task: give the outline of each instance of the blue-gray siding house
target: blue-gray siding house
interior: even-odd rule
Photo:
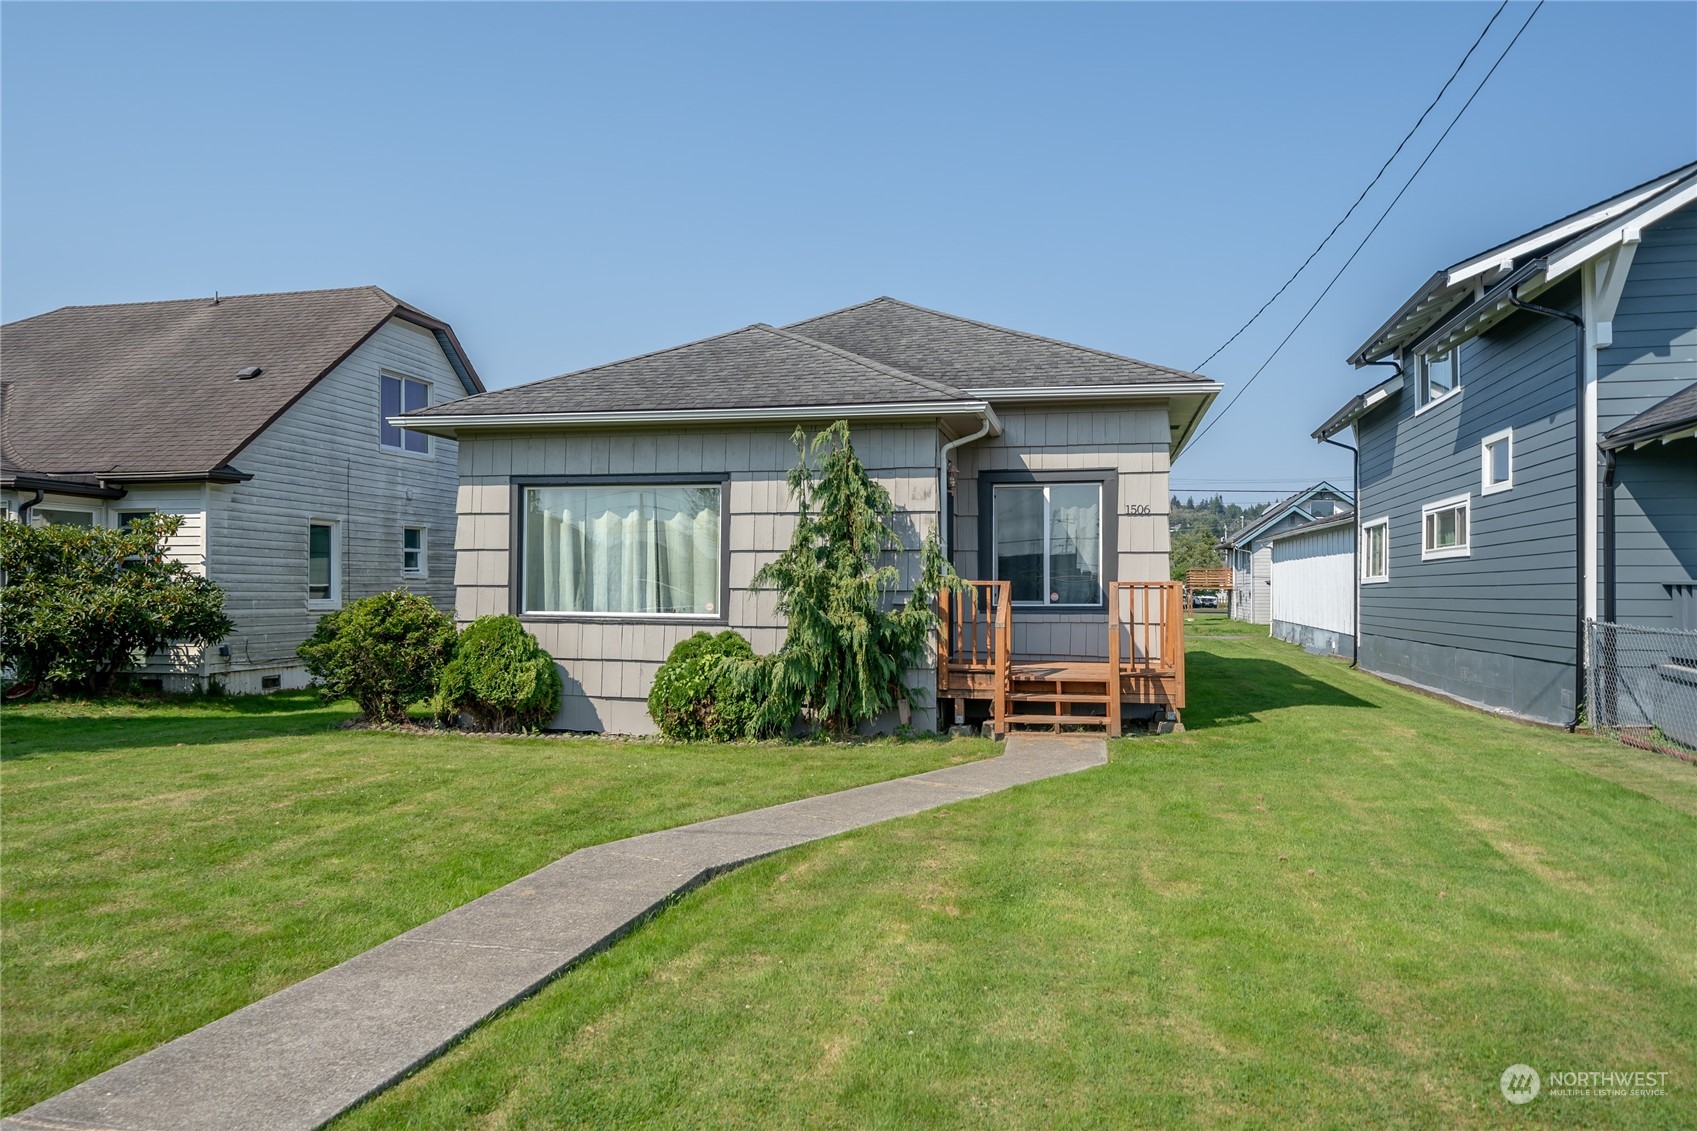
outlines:
[[[1348,359],[1356,366],[1386,366],[1387,378],[1345,405],[1313,434],[1326,440],[1352,429],[1358,451],[1359,664],[1361,668],[1515,716],[1563,724],[1574,719],[1583,697],[1586,618],[1668,628],[1697,621],[1697,325],[1697,168],[1693,163],[1437,272]]]

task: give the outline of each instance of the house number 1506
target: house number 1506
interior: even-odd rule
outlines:
[[[1151,506],[1147,504],[1127,504],[1126,514],[1134,516],[1147,516],[1152,514]]]

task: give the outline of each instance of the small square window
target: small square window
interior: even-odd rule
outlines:
[[[1513,442],[1512,429],[1507,429],[1483,438],[1481,449],[1482,481],[1482,494],[1491,494],[1509,490],[1512,486],[1512,448]]]
[[[426,548],[426,529],[421,527],[407,527],[403,531],[402,573],[408,576],[421,577],[425,574]]]
[[[1432,559],[1469,556],[1470,551],[1469,496],[1464,495],[1429,504],[1422,508],[1422,524],[1423,530],[1422,559]]]

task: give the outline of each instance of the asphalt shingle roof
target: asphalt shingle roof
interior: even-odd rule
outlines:
[[[1621,447],[1646,439],[1653,439],[1697,424],[1697,383],[1693,383],[1607,433],[1604,438],[1604,446],[1611,448]]]
[[[793,324],[786,328],[907,372],[964,389],[1002,389],[1071,386],[1206,382],[1204,376],[919,307],[888,297],[881,298]]]
[[[739,330],[660,351],[409,413],[413,417],[555,413],[609,413],[626,411],[736,409],[938,402],[942,404],[971,400],[962,391],[788,331],[758,323]]]
[[[345,289],[194,299],[114,305],[66,307],[0,327],[0,450],[6,471],[123,478],[127,475],[206,474],[228,463],[256,435],[381,324],[402,312],[447,329],[379,288],[370,286]],[[237,381],[238,370],[258,365],[264,372],[253,380]]]

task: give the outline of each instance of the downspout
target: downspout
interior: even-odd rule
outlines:
[[[1584,488],[1585,478],[1585,460],[1591,456],[1585,444],[1585,425],[1586,339],[1584,318],[1569,312],[1522,301],[1516,288],[1510,292],[1509,300],[1513,306],[1541,316],[1568,321],[1575,326],[1575,494],[1576,580],[1574,717],[1565,727],[1569,732],[1575,731],[1581,719],[1586,689],[1586,628],[1585,619],[1588,567],[1585,550],[1587,541]]]
[[[948,489],[948,469],[949,457],[955,449],[983,438],[991,433],[992,429],[999,431],[1000,423],[992,408],[986,403],[983,424],[977,432],[944,443],[938,452],[938,501],[939,505],[938,538],[944,560],[952,568],[952,548],[950,544]]]
[[[1359,446],[1352,447],[1328,437],[1322,437],[1323,442],[1350,452],[1352,456],[1352,503],[1355,514],[1354,525],[1355,538],[1352,547],[1352,588],[1354,629],[1351,668],[1359,668],[1359,650],[1362,631],[1360,553],[1363,512],[1359,478],[1360,458]],[[1372,361],[1364,364],[1369,366],[1393,368],[1400,379],[1406,372],[1399,361]]]
[[[34,498],[20,504],[18,510],[18,521],[27,525],[29,510],[44,500],[45,496],[44,490],[38,487],[33,489],[34,493]]]
[[[1616,614],[1616,506],[1615,497],[1616,451],[1612,448],[1604,449],[1605,467],[1602,484],[1603,490],[1602,514],[1603,538],[1603,623],[1601,629],[1604,634],[1609,655],[1614,655]],[[1607,667],[1604,682],[1604,722],[1611,724],[1617,717],[1618,688],[1617,681],[1618,663]]]

